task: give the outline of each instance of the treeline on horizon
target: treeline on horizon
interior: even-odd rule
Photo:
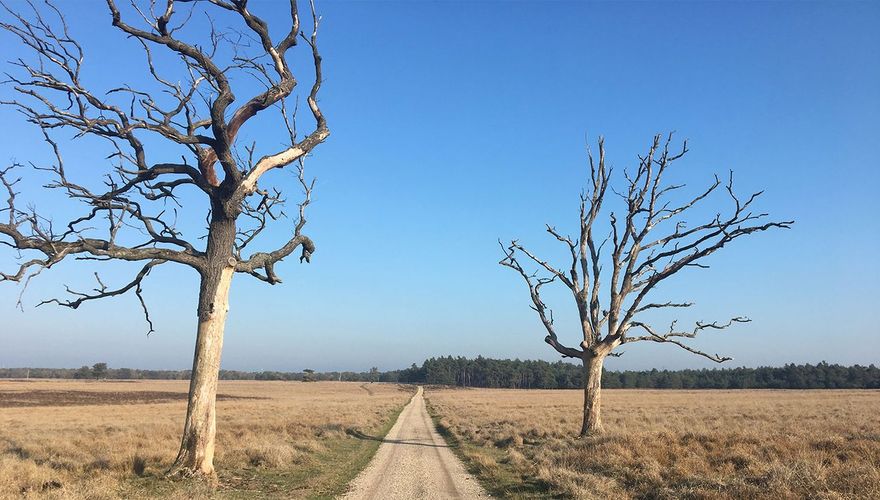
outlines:
[[[405,383],[486,388],[540,389],[582,389],[584,375],[582,366],[562,361],[502,360],[479,357],[475,359],[448,356],[428,359],[420,366],[414,364],[408,369],[380,372],[375,368],[367,372],[318,372],[308,369],[298,372],[260,371],[256,372],[221,370],[220,378],[224,380],[347,381]],[[604,371],[602,382],[603,388],[687,389],[880,389],[880,368],[873,366],[828,364],[824,361],[815,365],[786,364],[782,367],[696,369],[675,370]],[[146,370],[127,368],[109,368],[102,362],[91,367],[85,366],[77,369],[29,368],[12,368],[0,369],[0,378],[118,379],[185,380],[190,379],[190,370]]]
[[[806,364],[802,365],[787,364],[782,367],[691,369],[679,370],[603,371],[602,388],[688,389],[880,389],[880,368],[874,366],[845,366],[823,362],[815,365]],[[414,365],[407,369],[383,374],[384,379],[397,382],[487,388],[542,389],[583,389],[584,371],[581,365],[560,361],[552,363],[544,361],[497,360],[479,357],[475,359],[448,356],[426,360],[420,368]]]

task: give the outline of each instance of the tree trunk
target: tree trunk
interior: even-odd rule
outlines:
[[[177,458],[169,471],[170,475],[214,477],[213,461],[216,426],[216,397],[225,324],[228,308],[229,289],[234,271],[234,260],[232,256],[232,246],[235,235],[235,224],[233,219],[213,220],[210,225],[207,249],[207,268],[201,275],[198,314],[199,320],[188,399],[188,406],[181,445]]]
[[[585,373],[583,422],[580,434],[581,437],[592,435],[601,434],[603,430],[601,418],[601,382],[604,359],[605,355],[593,355],[583,359]]]

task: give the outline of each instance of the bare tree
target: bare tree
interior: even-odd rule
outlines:
[[[6,83],[12,97],[2,100],[39,129],[55,158],[52,166],[31,165],[52,178],[46,186],[79,203],[81,214],[67,215],[62,223],[16,203],[19,162],[0,170],[0,179],[8,195],[0,230],[0,242],[18,251],[18,269],[0,275],[0,280],[24,283],[68,257],[88,261],[127,261],[143,263],[133,279],[121,286],[109,286],[96,273],[97,287],[85,293],[67,288],[72,297],[45,301],[76,309],[85,302],[132,292],[140,300],[150,332],[154,328],[142,294],[142,282],[156,266],[173,263],[190,267],[199,274],[198,327],[186,418],[179,454],[169,472],[186,476],[210,476],[214,474],[215,400],[230,284],[234,273],[244,273],[270,284],[280,283],[274,265],[296,251],[306,263],[316,247],[303,230],[313,185],[304,175],[303,159],[331,133],[317,101],[322,81],[322,60],[317,43],[319,19],[310,3],[311,29],[301,30],[297,1],[289,0],[289,16],[282,39],[273,40],[267,23],[250,10],[247,0],[131,2],[124,15],[113,0],[106,0],[113,27],[143,50],[143,74],[103,93],[89,88],[82,74],[85,59],[82,45],[73,39],[61,11],[50,3],[22,14],[2,5],[9,19],[0,25],[33,53],[32,60],[17,59]],[[270,251],[252,251],[251,243],[274,221],[284,221],[282,189],[260,186],[265,173],[295,165],[295,183],[304,196],[286,230],[291,234],[284,244]],[[88,164],[87,171],[68,168],[62,158],[60,136],[66,132],[76,138],[90,137],[105,141],[111,152],[102,166]],[[303,92],[314,126],[303,136],[296,132],[297,79],[287,58],[295,47],[303,47],[311,85]],[[184,208],[180,200],[199,196],[206,202],[200,216],[207,224],[203,249],[197,240],[185,239],[176,216],[197,213],[189,200]],[[259,155],[256,143],[238,145],[239,130],[259,118],[283,133],[260,144],[269,151]],[[159,61],[177,63],[175,74]],[[245,101],[237,98],[235,91],[247,94]],[[169,151],[183,152],[169,159]]]
[[[754,212],[752,206],[761,191],[742,199],[734,193],[732,171],[725,185],[717,176],[709,187],[693,197],[676,204],[669,199],[683,184],[663,184],[663,177],[669,167],[688,152],[686,140],[678,152],[670,151],[671,133],[665,140],[658,134],[634,171],[624,173],[626,190],[618,194],[625,202],[621,218],[612,210],[609,215],[610,225],[607,237],[597,241],[595,231],[609,188],[611,169],[606,167],[604,139],[598,140],[598,160],[588,151],[590,177],[588,186],[580,201],[579,235],[575,240],[548,224],[546,231],[564,245],[571,262],[567,267],[557,267],[539,257],[514,240],[502,246],[505,256],[499,263],[518,272],[528,286],[532,303],[547,333],[544,341],[563,356],[582,360],[585,372],[582,436],[599,433],[603,430],[600,411],[602,370],[606,356],[621,355],[612,351],[619,346],[640,341],[671,344],[719,363],[732,359],[699,350],[685,342],[705,330],[720,330],[749,319],[738,316],[726,322],[699,322],[689,331],[677,329],[675,321],[667,330],[658,330],[641,319],[642,313],[656,310],[691,307],[692,302],[652,302],[647,296],[662,282],[688,267],[706,268],[702,260],[738,238],[773,228],[789,228],[794,221],[766,222],[767,214]],[[542,287],[558,280],[571,291],[578,310],[582,340],[576,347],[563,344],[557,337],[552,312],[541,298]],[[731,203],[730,214],[719,213],[705,223],[687,224],[682,217],[715,192],[724,190]]]

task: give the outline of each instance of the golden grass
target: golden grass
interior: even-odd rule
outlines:
[[[215,463],[219,474],[219,486],[165,480],[162,474],[176,456],[185,412],[185,399],[167,399],[169,393],[185,394],[188,386],[186,381],[89,382],[73,381],[0,381],[0,498],[139,498],[149,496],[180,498],[205,497],[303,497],[332,493],[353,476],[375,449],[377,443],[355,439],[345,432],[352,428],[371,435],[382,431],[411,396],[411,390],[387,384],[220,381],[219,394],[251,399],[223,399],[218,402],[218,431]],[[101,402],[126,404],[73,404],[58,395],[71,392]],[[38,393],[50,397],[39,406],[11,406],[13,401],[35,401],[33,391],[62,391]],[[140,404],[127,402],[133,392],[141,393]],[[51,397],[68,406],[52,406]],[[155,400],[156,393],[165,393],[166,399]]]
[[[440,427],[459,445],[459,451],[494,494],[507,497],[629,498],[880,498],[880,391],[735,391],[603,390],[603,417],[607,435],[582,439],[572,437],[580,430],[582,403],[581,391],[457,389],[435,389],[425,392]]]

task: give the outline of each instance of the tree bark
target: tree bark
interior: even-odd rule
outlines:
[[[216,428],[216,397],[225,325],[228,309],[229,291],[235,264],[232,254],[235,231],[235,220],[226,218],[219,218],[212,221],[210,225],[206,257],[207,265],[201,276],[198,313],[199,321],[188,399],[188,405],[181,445],[177,458],[169,471],[170,475],[214,477],[213,459]]]
[[[604,430],[602,425],[601,414],[601,383],[602,373],[605,355],[592,355],[588,352],[583,360],[585,372],[584,394],[583,422],[580,437],[601,434]]]

